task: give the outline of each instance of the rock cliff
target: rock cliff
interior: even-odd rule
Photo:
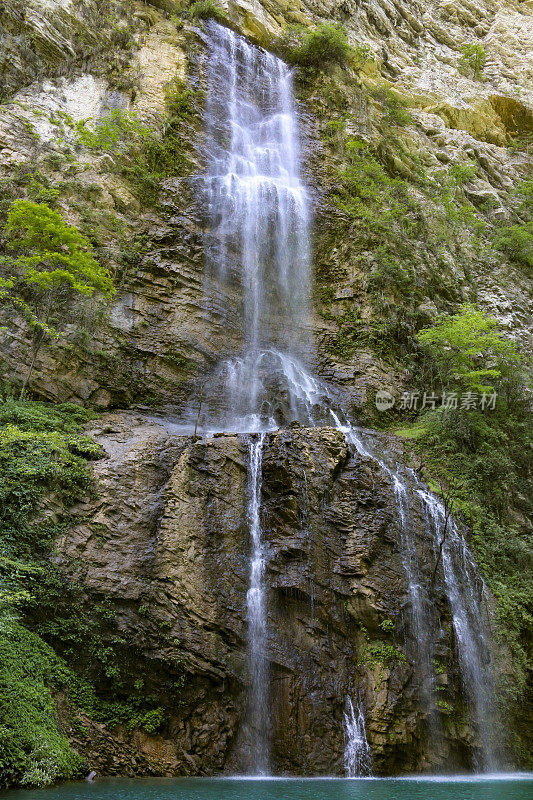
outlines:
[[[102,457],[94,462],[94,492],[71,508],[56,508],[53,495],[42,505],[47,519],[63,524],[51,557],[67,587],[76,586],[86,609],[103,606],[103,644],[119,653],[124,685],[154,697],[165,714],[164,734],[98,724],[60,692],[57,701],[60,725],[90,765],[105,774],[207,774],[246,770],[246,598],[250,542],[246,515],[248,439],[234,433],[205,438],[186,436],[177,419],[196,416],[201,388],[220,358],[240,351],[240,290],[227,287],[204,299],[204,222],[199,177],[204,167],[205,39],[201,20],[186,15],[187,3],[84,0],[7,0],[0,12],[0,228],[12,200],[22,197],[50,204],[89,238],[99,258],[112,272],[118,290],[110,306],[67,302],[55,311],[66,334],[41,348],[30,388],[34,398],[85,405],[103,412],[88,432],[102,445]],[[386,388],[397,394],[406,388],[417,329],[469,301],[495,316],[507,334],[527,350],[532,282],[522,255],[503,241],[500,234],[523,217],[515,189],[528,177],[533,111],[533,63],[525,42],[533,35],[531,3],[508,0],[431,1],[401,0],[232,0],[220,4],[226,23],[258,45],[286,56],[288,40],[326,20],[342,24],[352,49],[348,65],[316,70],[295,67],[295,87],[302,138],[303,168],[314,207],[313,308],[308,322],[310,366],[367,425],[376,422],[375,389]],[[481,745],[468,717],[445,590],[434,579],[434,544],[421,509],[412,510],[416,547],[424,581],[432,586],[433,618],[441,631],[434,651],[437,688],[432,706],[420,700],[424,677],[416,668],[398,513],[390,480],[374,461],[357,455],[337,429],[291,427],[265,435],[262,475],[262,524],[266,541],[273,770],[288,774],[343,774],[342,720],[346,696],[361,691],[375,771],[383,774],[471,767]],[[33,332],[22,315],[0,308],[1,380],[18,390],[28,372]],[[410,463],[395,437],[374,433],[375,448]],[[113,697],[114,676],[94,677],[100,696]],[[479,46],[485,58],[481,71],[466,56],[465,45]],[[117,119],[118,138],[109,142],[100,126]]]
[[[445,595],[435,590],[435,614],[443,628],[435,656],[446,668],[439,673],[441,695],[456,711],[444,718],[444,727],[436,740],[428,727],[433,709],[420,703],[420,676],[413,659],[413,631],[408,620],[409,599],[401,553],[401,534],[391,484],[376,463],[352,453],[339,430],[294,427],[267,435],[263,453],[263,528],[267,544],[267,586],[272,732],[272,768],[276,774],[343,774],[343,714],[346,695],[363,689],[369,739],[377,772],[427,771],[445,763],[468,769],[477,746],[475,735],[466,721],[460,676],[454,663],[453,638]],[[220,771],[240,772],[248,767],[242,728],[248,682],[246,648],[246,601],[250,550],[246,493],[249,452],[246,436],[224,435],[195,440],[175,433],[166,421],[118,411],[103,416],[91,432],[106,453],[95,467],[97,498],[73,509],[78,521],[57,541],[55,560],[68,577],[81,585],[88,604],[106,596],[111,611],[108,635],[122,637],[129,671],[148,676],[147,692],[156,687],[170,720],[165,738],[137,742],[137,754],[152,755],[151,770],[167,773],[208,774]],[[420,511],[414,519],[419,556],[430,581],[433,546]],[[114,766],[90,735],[83,754],[96,766],[112,773],[132,769],[121,760]],[[385,437],[375,437],[378,448],[391,447]],[[171,686],[180,678],[177,701]]]
[[[312,26],[324,20],[342,23],[355,52],[350,67],[298,78],[305,146],[304,167],[315,198],[315,314],[309,322],[316,336],[315,369],[353,398],[384,385],[401,391],[404,353],[418,324],[433,320],[436,310],[473,300],[496,316],[512,336],[524,337],[531,288],[521,263],[493,245],[498,228],[516,219],[514,186],[527,175],[528,151],[521,143],[532,127],[531,58],[524,43],[532,32],[529,2],[428,3],[379,1],[368,3],[230,3],[225,6],[230,24],[263,46],[276,49],[286,25]],[[182,407],[221,355],[233,351],[240,335],[235,313],[240,297],[224,295],[205,308],[202,279],[202,217],[194,177],[202,171],[203,44],[199,29],[178,14],[181,4],[112,3],[103,15],[98,2],[49,2],[45,4],[9,2],[2,13],[3,104],[0,110],[1,177],[6,197],[51,198],[91,239],[118,279],[119,291],[102,327],[98,310],[85,314],[82,334],[67,325],[67,335],[41,351],[33,391],[52,400],[77,400],[105,407],[133,403],[172,403]],[[94,145],[79,132],[119,108],[150,124],[164,148],[169,145],[169,92],[176,91],[176,80],[184,82],[188,100],[171,127],[171,163],[154,171],[141,151]],[[379,158],[406,196],[391,212],[389,177],[370,176],[370,202],[378,214],[372,225],[347,212],[354,137]],[[23,318],[10,319],[2,353],[4,371],[20,382],[31,340]],[[483,50],[487,61],[480,76],[460,64],[462,47],[474,43]],[[396,232],[394,248],[387,245],[386,230]],[[145,179],[160,184],[154,195]],[[65,308],[66,319],[79,312]]]

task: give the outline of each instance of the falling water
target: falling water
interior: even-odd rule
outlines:
[[[442,555],[442,567],[446,592],[452,615],[457,651],[466,698],[470,708],[472,720],[477,729],[479,745],[478,769],[492,772],[497,766],[494,744],[495,717],[494,690],[486,625],[483,613],[484,586],[463,536],[456,522],[450,518],[445,531],[446,517],[445,510],[440,500],[424,488],[418,488],[417,493],[432,525],[434,536],[439,543],[443,540]]]
[[[367,741],[364,716],[360,702],[357,703],[357,710],[354,709],[351,697],[347,696],[345,705],[344,718],[344,734],[345,742],[344,757],[345,775],[350,778],[370,776],[371,772],[371,752]]]
[[[429,738],[436,752],[440,749],[442,731],[439,718],[436,712],[436,701],[435,678],[432,663],[434,652],[435,636],[434,621],[430,612],[430,599],[428,595],[428,584],[424,585],[424,580],[417,553],[415,528],[411,516],[409,492],[404,478],[398,470],[390,471],[385,467],[392,479],[394,495],[399,518],[401,552],[402,564],[406,575],[408,588],[408,608],[414,660],[420,682],[420,696],[428,715]]]
[[[408,585],[409,609],[418,670],[430,676],[421,689],[427,700],[433,691],[430,663],[434,637],[429,613],[428,593],[418,559],[411,515],[412,498],[418,495],[431,521],[431,535],[436,544],[444,521],[440,502],[414,478],[410,481],[376,454],[363,432],[342,421],[332,409],[331,392],[306,370],[305,363],[309,351],[310,219],[308,195],[300,177],[297,117],[293,101],[290,69],[282,61],[214,22],[208,22],[207,170],[205,184],[208,223],[206,237],[206,295],[216,307],[216,296],[236,296],[242,298],[241,353],[220,361],[205,385],[204,430],[227,430],[254,434],[249,442],[250,455],[248,512],[251,538],[250,584],[247,597],[249,661],[251,683],[248,712],[253,770],[261,774],[268,773],[269,747],[267,626],[265,596],[265,554],[260,522],[262,448],[265,431],[274,430],[295,420],[309,426],[333,422],[360,455],[374,459],[392,480],[400,525],[402,558]],[[442,553],[443,578],[452,614],[464,686],[481,739],[485,738],[483,766],[490,767],[490,683],[484,622],[477,609],[477,572],[460,533],[455,525]],[[345,755],[347,775],[367,774],[371,758],[360,704],[355,711],[348,697],[344,717],[346,741]]]
[[[442,550],[442,565],[445,589],[452,616],[465,697],[470,709],[471,720],[477,729],[480,756],[476,766],[482,770],[494,770],[497,766],[494,744],[495,721],[494,686],[488,643],[488,627],[482,611],[484,587],[471,554],[456,522],[450,518]],[[330,411],[336,427],[343,432],[346,438],[363,457],[372,458],[391,479],[400,523],[402,563],[406,574],[412,627],[416,650],[416,666],[423,677],[421,695],[432,709],[435,698],[435,688],[431,660],[433,654],[435,633],[431,628],[432,622],[428,609],[427,589],[422,587],[422,576],[416,550],[415,531],[410,515],[410,495],[418,498],[426,514],[428,530],[434,544],[434,554],[436,559],[445,524],[445,510],[440,500],[427,489],[410,470],[409,478],[415,492],[409,490],[407,482],[399,472],[386,464],[375,452],[362,431],[355,429],[348,423],[342,424],[335,412]],[[432,710],[429,715],[430,732],[437,747],[442,730]]]
[[[299,357],[309,347],[304,337],[309,318],[310,255],[310,221],[308,195],[299,175],[298,125],[293,100],[291,71],[283,61],[248,42],[230,30],[212,22],[210,26],[210,53],[208,73],[207,126],[208,171],[205,181],[209,222],[206,245],[206,270],[213,286],[240,287],[243,302],[242,323],[243,354],[239,357],[224,361],[213,376],[210,396],[221,411],[223,426],[243,430],[261,430],[278,427],[283,420],[299,419],[306,396],[318,390],[318,384],[304,371]],[[273,403],[269,398],[286,394],[286,403]]]
[[[265,565],[265,557],[260,518],[262,473],[261,475],[264,434],[260,434],[249,442],[250,462],[248,493],[248,516],[251,542],[250,579],[247,595],[248,630],[250,677],[250,690],[248,700],[248,720],[250,731],[251,764],[255,774],[264,775],[268,773],[268,667],[266,654],[267,638],[264,579]]]

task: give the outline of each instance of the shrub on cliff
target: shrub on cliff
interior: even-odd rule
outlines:
[[[519,182],[514,191],[515,206],[514,213],[515,220],[512,225],[498,227],[494,235],[494,244],[521,266],[525,266],[530,272],[533,265],[533,179]]]
[[[67,225],[60,213],[51,209],[46,204],[17,199],[12,203],[4,230],[9,250],[7,256],[0,257],[0,300],[22,312],[34,333],[32,356],[22,390],[29,384],[39,350],[46,336],[58,339],[60,335],[56,321],[59,304],[73,296],[91,297],[95,292],[110,298],[114,290],[110,273],[95,258],[90,242],[73,226]]]
[[[458,68],[460,73],[468,76],[470,73],[475,80],[480,80],[486,61],[486,54],[484,48],[479,44],[470,43],[461,48],[462,55],[459,59],[458,64]]]
[[[188,12],[188,15],[191,20],[199,20],[214,19],[218,22],[223,23],[227,21],[227,14],[224,8],[214,0],[199,0],[192,4]]]
[[[347,39],[346,31],[339,25],[332,23],[322,23],[314,30],[309,31],[303,35],[300,43],[290,48],[287,56],[290,63],[298,66],[316,69],[336,63],[345,66],[351,53],[351,49]]]
[[[493,390],[492,384],[501,377],[503,372],[519,360],[515,344],[501,334],[497,320],[470,305],[463,305],[457,315],[441,315],[435,325],[422,329],[418,335],[419,341],[434,359],[439,379],[443,388],[456,385],[467,390],[477,392],[488,392]]]

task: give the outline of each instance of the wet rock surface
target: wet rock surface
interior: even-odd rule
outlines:
[[[343,774],[343,710],[347,694],[362,698],[376,771],[390,773],[434,769],[443,761],[465,767],[469,762],[473,731],[450,719],[437,752],[433,751],[426,725],[429,710],[421,703],[418,673],[412,659],[405,575],[402,567],[398,521],[391,485],[374,461],[353,455],[339,430],[295,426],[266,435],[263,452],[261,529],[267,550],[268,647],[272,769],[277,774]],[[164,754],[151,769],[164,774],[199,774],[242,771],[249,767],[239,743],[247,690],[246,615],[250,544],[246,505],[248,438],[229,434],[203,439],[172,434],[165,422],[128,412],[104,414],[93,433],[107,455],[94,465],[98,499],[73,509],[80,521],[57,542],[56,560],[65,574],[81,583],[88,599],[107,596],[115,616],[116,633],[125,639],[132,663],[147,665],[170,720],[167,733],[153,749]],[[454,704],[462,704],[446,605],[436,588],[433,600],[445,630],[438,648]],[[432,568],[431,548],[422,519],[415,517],[418,549],[429,574]],[[101,770],[121,775],[121,764],[98,757]],[[182,688],[173,700],[168,688],[178,676],[184,676]],[[136,739],[120,736],[116,748],[136,748]],[[370,656],[369,648],[378,645],[378,656]]]

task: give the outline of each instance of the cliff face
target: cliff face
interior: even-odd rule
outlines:
[[[271,768],[278,774],[343,774],[343,717],[346,695],[363,693],[367,729],[376,771],[388,773],[434,769],[445,762],[466,768],[479,743],[465,719],[460,676],[454,661],[449,612],[442,589],[435,589],[434,612],[443,629],[434,657],[447,666],[439,672],[440,698],[455,712],[447,716],[437,740],[430,733],[431,708],[420,697],[421,680],[411,654],[416,633],[409,624],[409,597],[402,557],[401,533],[391,485],[374,460],[354,456],[338,430],[294,427],[265,436],[262,466],[262,526],[267,549],[267,606],[270,670]],[[73,509],[78,521],[57,541],[55,561],[69,578],[82,585],[87,604],[106,596],[112,621],[107,635],[127,641],[125,660],[133,674],[147,675],[146,692],[156,687],[170,719],[165,737],[150,743],[159,771],[197,774],[248,769],[245,718],[248,685],[246,592],[249,584],[249,522],[247,518],[248,439],[227,434],[199,440],[174,434],[166,422],[132,413],[105,414],[91,432],[107,454],[95,466],[97,498]],[[431,579],[433,543],[420,512],[413,511],[417,548],[426,581]],[[114,765],[89,735],[83,755],[97,767],[120,773],[125,764]],[[171,687],[180,678],[177,704]],[[390,446],[385,437],[375,441],[382,449]],[[145,743],[137,741],[137,752],[146,755]]]
[[[416,327],[433,319],[437,310],[473,300],[496,316],[512,336],[520,336],[526,322],[530,288],[522,266],[493,245],[498,228],[515,220],[513,187],[526,175],[527,150],[512,146],[531,129],[531,58],[524,47],[531,21],[529,3],[481,2],[458,8],[452,3],[305,3],[294,5],[231,2],[227,7],[231,24],[267,48],[275,46],[286,24],[312,25],[324,20],[342,23],[354,48],[353,63],[343,71],[334,67],[315,76],[297,73],[305,149],[304,165],[315,205],[315,315],[310,321],[317,349],[313,356],[315,369],[354,398],[364,387],[402,389],[402,354]],[[170,403],[182,407],[200,379],[223,354],[234,352],[239,343],[238,296],[220,295],[207,310],[203,295],[202,217],[195,177],[202,169],[203,43],[191,23],[146,4],[113,3],[103,15],[97,2],[8,4],[3,13],[3,103],[0,113],[0,148],[5,196],[54,197],[68,219],[89,233],[100,254],[118,278],[119,291],[103,325],[97,310],[85,314],[82,334],[67,325],[67,336],[41,351],[33,391],[53,400],[75,399],[103,406],[131,403]],[[161,186],[154,195],[138,176],[151,170],[142,149],[90,144],[79,128],[87,120],[103,119],[118,108],[147,123],[165,148],[169,145],[168,94],[176,91],[176,78],[183,80],[188,100],[172,126],[172,163],[150,176]],[[387,179],[400,181],[406,198],[391,216],[389,194],[396,189],[371,176],[371,200],[376,220],[370,225],[347,211],[346,195],[354,189],[346,175],[353,165],[353,137],[366,144],[388,171]],[[30,343],[23,318],[10,319],[2,355],[5,373],[20,382]],[[477,44],[487,57],[482,72],[475,76],[468,65],[459,72],[462,46]],[[395,247],[388,249],[386,231],[395,233]],[[63,309],[67,321],[80,312],[71,307]]]
[[[242,729],[247,685],[246,614],[250,544],[247,511],[248,440],[235,435],[189,438],[161,415],[198,407],[199,388],[215,363],[240,349],[239,292],[221,289],[206,306],[203,271],[203,217],[197,177],[202,173],[206,44],[200,27],[182,16],[180,3],[9,0],[0,11],[0,224],[12,200],[21,197],[49,202],[91,239],[99,258],[113,273],[118,292],[109,307],[68,304],[56,310],[66,336],[42,346],[30,388],[36,398],[94,406],[105,411],[91,432],[106,454],[94,464],[95,494],[69,510],[68,524],[56,542],[53,560],[67,581],[79,587],[87,609],[104,601],[109,612],[103,638],[120,654],[130,690],[141,674],[145,693],[156,695],[168,721],[161,736],[96,723],[59,695],[59,717],[72,742],[98,771],[111,774],[201,774],[247,768]],[[239,2],[222,3],[232,26],[258,44],[281,53],[287,25],[311,26],[330,20],[343,24],[353,51],[347,67],[294,71],[305,175],[314,203],[314,303],[309,323],[311,368],[338,392],[345,407],[362,405],[368,421],[375,415],[374,390],[407,388],[406,355],[417,329],[468,300],[494,315],[512,338],[526,341],[531,285],[522,261],[497,243],[497,233],[517,219],[516,187],[527,175],[532,113],[531,2],[474,2]],[[342,722],[346,696],[361,691],[376,772],[432,771],[444,764],[468,769],[481,745],[467,719],[448,605],[439,582],[432,588],[433,612],[442,629],[435,650],[441,730],[429,736],[433,708],[420,699],[424,676],[416,672],[398,513],[390,480],[373,460],[354,456],[338,430],[294,427],[266,435],[263,457],[262,522],[268,549],[268,606],[273,767],[278,773],[342,774]],[[2,380],[20,386],[31,357],[32,333],[22,316],[0,310]],[[421,511],[413,510],[416,547],[425,582],[432,583],[434,545]],[[94,125],[118,111],[124,135],[115,143],[91,140]],[[479,44],[487,56],[481,74],[458,69],[464,44]],[[375,436],[377,450],[399,447],[391,438]],[[112,677],[97,686],[102,695],[114,693]]]

